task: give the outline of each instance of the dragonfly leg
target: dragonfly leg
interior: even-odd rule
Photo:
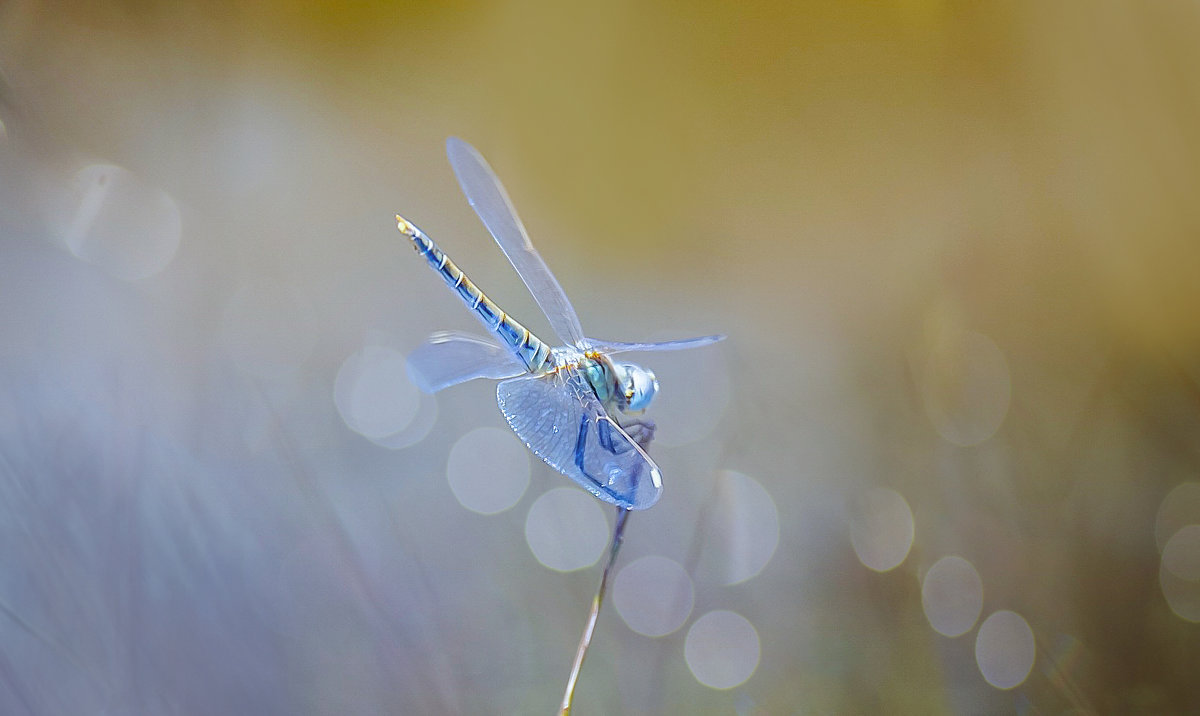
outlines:
[[[654,421],[647,419],[633,419],[627,421],[622,427],[629,436],[641,447],[645,450],[653,439],[656,428]]]

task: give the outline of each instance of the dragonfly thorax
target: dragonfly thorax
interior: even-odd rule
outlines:
[[[587,353],[579,356],[578,362],[571,361],[578,365],[599,399],[606,407],[613,408],[624,413],[640,413],[647,409],[658,390],[658,382],[653,372],[635,364],[627,363],[615,363],[607,356],[601,353]],[[560,353],[556,357],[560,362],[568,356]]]

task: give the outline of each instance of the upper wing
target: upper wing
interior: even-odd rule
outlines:
[[[601,352],[611,354],[623,352],[649,352],[682,350],[700,347],[712,344],[725,339],[725,335],[711,335],[702,337],[658,342],[634,343],[611,341],[589,340],[590,347]]]
[[[568,345],[583,347],[587,345],[577,314],[560,285],[533,246],[504,188],[482,156],[471,146],[458,138],[452,137],[447,140],[447,152],[450,163],[469,202],[518,273],[547,317],[555,333]]]
[[[476,378],[509,378],[526,372],[524,367],[514,355],[499,344],[487,339],[468,334],[449,331],[442,331],[433,334],[408,356],[408,372],[415,385],[426,393],[433,393],[450,386]]]
[[[497,389],[498,403],[510,426],[532,451],[550,465],[599,498],[626,509],[645,509],[655,504],[662,492],[661,474],[657,466],[641,447],[609,416],[582,375],[570,368],[541,377],[518,378],[500,383]]]

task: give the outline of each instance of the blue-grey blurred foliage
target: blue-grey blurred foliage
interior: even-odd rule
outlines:
[[[466,384],[415,407],[414,427],[388,449],[351,430],[333,399],[340,367],[366,345],[407,352],[435,328],[475,328],[470,316],[395,232],[394,212],[418,222],[505,309],[543,334],[546,322],[465,204],[441,151],[447,135],[465,136],[491,160],[592,335],[626,341],[727,332],[720,347],[647,360],[663,380],[663,411],[692,430],[653,447],[667,482],[662,502],[630,520],[622,561],[662,554],[690,571],[696,602],[684,628],[658,639],[637,634],[607,605],[580,683],[576,713],[1194,713],[1200,693],[1200,547],[1186,539],[1200,509],[1166,496],[1200,474],[1200,5],[1188,2],[949,3],[930,0],[723,3],[213,3],[8,1],[0,10],[0,713],[46,714],[553,713],[599,571],[552,572],[533,558],[524,533],[531,502],[565,480],[537,462],[517,507],[489,517],[466,510],[447,487],[447,454],[474,427],[504,427],[490,384]],[[1037,642],[1032,671],[1013,689],[997,688],[976,628],[952,639],[931,629],[921,579],[946,554],[966,557],[982,582],[982,613],[1016,611]],[[762,652],[752,677],[728,691],[702,685],[684,655],[689,626],[710,610],[735,610],[756,628]],[[778,510],[779,544],[761,572],[737,575],[748,508],[725,496],[724,469],[753,477]]]

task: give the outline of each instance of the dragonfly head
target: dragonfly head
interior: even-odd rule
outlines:
[[[616,372],[623,395],[623,411],[632,413],[644,411],[649,405],[659,388],[658,382],[653,372],[634,364],[616,364]]]

